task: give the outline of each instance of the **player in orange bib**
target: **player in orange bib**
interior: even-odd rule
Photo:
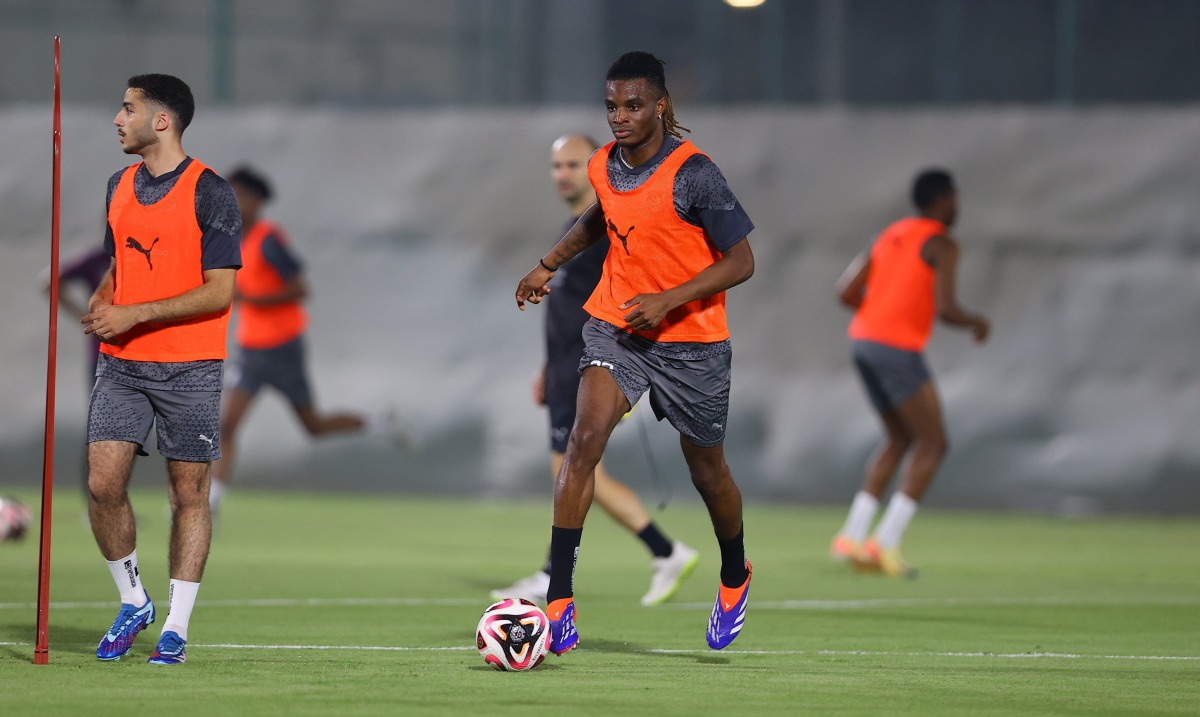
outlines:
[[[882,419],[886,440],[867,466],[865,483],[853,501],[847,520],[830,547],[833,558],[851,561],[858,569],[900,577],[916,577],[916,570],[907,563],[900,552],[900,542],[948,447],[939,398],[923,356],[935,319],[970,330],[977,343],[985,342],[991,326],[984,316],[961,309],[956,300],[956,272],[960,247],[949,231],[958,214],[958,196],[952,177],[945,171],[934,169],[919,173],[912,186],[912,200],[919,214],[893,223],[877,237],[868,253],[854,260],[838,282],[840,300],[856,312],[847,332],[852,341],[852,356],[870,400]],[[871,538],[867,537],[882,496],[906,455],[910,455],[899,490],[894,493]]]
[[[106,249],[113,257],[112,266],[89,301],[85,332],[102,341],[88,418],[88,467],[89,513],[93,532],[121,596],[120,612],[95,652],[100,660],[118,660],[129,651],[138,633],[156,620],[156,610],[142,585],[136,552],[136,527],[127,489],[135,456],[141,454],[152,426],[156,427],[157,449],[166,458],[172,520],[169,551],[170,603],[160,639],[148,661],[158,664],[184,663],[189,623],[209,551],[212,525],[207,498],[211,462],[220,457],[219,412],[227,324],[240,257],[237,237],[242,229],[235,196],[226,181],[183,151],[180,137],[194,115],[194,102],[188,85],[171,75],[151,74],[132,77],[114,122],[124,153],[141,155],[143,161],[114,173],[108,184]]]
[[[732,347],[725,314],[725,291],[751,278],[755,265],[747,236],[754,227],[714,163],[679,135],[661,61],[647,52],[630,52],[617,59],[607,72],[605,90],[608,123],[616,141],[592,153],[587,172],[598,199],[520,282],[515,296],[518,307],[541,302],[557,269],[607,235],[610,243],[599,282],[584,307],[592,317],[582,329],[585,343],[575,421],[555,488],[547,612],[551,622],[550,650],[560,655],[578,645],[572,580],[585,517],[592,501],[596,468],[616,424],[646,392],[657,418],[666,418],[680,434],[680,444],[693,481],[708,508],[721,553],[720,585],[706,635],[710,647],[721,650],[740,634],[744,622],[751,574],[744,550],[741,495],[725,461],[723,448],[728,412]]]
[[[262,217],[262,208],[274,195],[268,179],[246,166],[231,171],[228,180],[237,195],[242,221],[241,251],[244,264],[237,277],[235,300],[236,322],[235,338],[238,349],[227,370],[227,385],[221,411],[221,439],[223,455],[214,467],[209,496],[210,508],[215,517],[232,480],[239,428],[261,388],[273,388],[285,398],[309,436],[321,437],[366,431],[390,436],[397,441],[404,439],[393,410],[383,409],[371,416],[350,412],[323,413],[317,410],[308,375],[305,336],[308,318],[302,303],[310,294],[302,266],[281,225]]]

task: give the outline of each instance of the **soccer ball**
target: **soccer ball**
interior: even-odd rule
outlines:
[[[0,497],[0,542],[18,541],[24,537],[32,522],[32,515],[30,510],[23,504],[11,498]]]
[[[524,671],[532,669],[542,662],[547,651],[549,638],[549,618],[536,604],[524,599],[506,598],[491,605],[485,610],[477,626],[477,646],[480,654],[488,664],[501,671]]]

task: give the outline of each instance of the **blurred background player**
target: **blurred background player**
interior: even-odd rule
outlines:
[[[591,156],[587,175],[599,199],[519,283],[515,297],[519,307],[540,301],[558,268],[607,235],[610,243],[601,279],[585,307],[591,316],[584,328],[585,345],[577,415],[555,491],[547,613],[551,621],[550,649],[557,655],[578,646],[572,581],[584,520],[593,496],[595,470],[616,424],[646,392],[657,418],[667,418],[680,435],[680,445],[693,482],[706,504],[721,551],[720,586],[705,636],[710,647],[722,650],[739,635],[744,623],[752,567],[745,559],[741,494],[726,463],[723,450],[728,414],[732,349],[725,311],[725,291],[747,280],[754,272],[754,259],[747,237],[754,227],[716,165],[689,142],[682,141],[666,85],[663,62],[647,52],[629,52],[612,63],[605,78],[606,117],[615,140]]]
[[[583,328],[589,317],[583,306],[599,282],[609,245],[608,238],[604,237],[560,267],[550,285],[554,292],[545,298],[546,359],[534,382],[533,393],[535,404],[547,406],[549,414],[552,475],[556,477],[561,470],[569,436],[575,421],[580,376],[579,365],[584,352]],[[672,542],[651,519],[638,495],[631,489],[607,473],[601,460],[595,468],[594,499],[606,513],[641,540],[653,556],[651,586],[641,600],[642,605],[658,605],[670,599],[699,562],[698,552],[679,541]],[[597,146],[594,140],[581,134],[559,137],[552,145],[551,176],[560,197],[567,203],[571,216],[560,235],[567,232],[584,212],[596,202],[596,194],[588,179],[587,162]],[[542,570],[506,588],[492,591],[492,598],[517,597],[545,604],[551,569],[548,558]]]
[[[127,490],[135,456],[141,454],[152,425],[156,426],[158,450],[166,458],[172,518],[169,549],[170,609],[149,663],[183,664],[190,619],[209,552],[212,526],[207,498],[211,462],[220,457],[219,414],[228,317],[240,258],[238,241],[241,225],[235,197],[225,180],[183,151],[181,136],[195,114],[191,88],[171,75],[150,74],[131,77],[114,122],[124,153],[141,155],[143,161],[117,171],[108,181],[106,246],[114,263],[89,302],[84,331],[103,341],[88,419],[89,511],[94,536],[121,596],[121,610],[95,651],[100,660],[118,660],[130,650],[139,632],[155,621],[156,610],[142,585],[136,552],[136,524]]]
[[[315,437],[368,431],[402,441],[406,438],[391,408],[370,416],[351,412],[320,413],[315,405],[307,372],[305,337],[308,317],[302,305],[309,293],[302,266],[281,226],[260,216],[263,207],[274,195],[267,178],[249,167],[238,167],[227,178],[238,199],[242,221],[241,249],[243,268],[238,272],[235,297],[237,354],[231,362],[221,413],[221,437],[223,457],[215,465],[209,496],[210,509],[216,513],[230,484],[237,454],[237,435],[242,422],[261,388],[267,386],[280,391],[309,435]]]
[[[852,341],[851,354],[872,405],[880,415],[885,431],[884,443],[868,464],[864,484],[855,497],[844,526],[831,543],[831,555],[837,559],[853,561],[857,568],[898,577],[916,577],[916,570],[907,564],[900,551],[900,542],[948,447],[939,397],[923,355],[936,317],[950,325],[968,328],[977,343],[985,342],[991,326],[984,316],[964,310],[956,301],[956,272],[959,255],[958,242],[948,234],[958,214],[958,194],[950,173],[934,168],[917,175],[910,192],[918,215],[894,222],[877,237],[868,253],[855,259],[838,281],[839,299],[856,312],[847,332]],[[883,494],[904,458],[911,453],[899,490],[894,493],[870,540],[866,538]]]
[[[73,317],[82,316],[87,313],[87,301],[99,286],[111,265],[112,258],[102,245],[96,245],[91,249],[76,256],[59,269],[59,306]],[[87,337],[89,349],[87,353],[87,384],[90,388],[93,379],[100,350],[101,343],[94,335]],[[50,287],[48,277],[43,283],[43,290],[49,295]]]
[[[73,317],[80,317],[87,313],[87,302],[102,282],[112,263],[112,258],[101,243],[76,256],[59,269],[59,307]],[[87,344],[85,369],[87,373],[85,383],[89,397],[94,381],[101,343],[93,334],[85,337]],[[86,502],[87,494],[87,447],[85,442],[82,447],[83,452],[81,482]],[[49,267],[46,268],[43,289],[48,298],[50,292]]]

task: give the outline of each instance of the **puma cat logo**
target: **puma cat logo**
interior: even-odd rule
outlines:
[[[611,231],[620,239],[625,250],[628,256],[630,254],[627,243],[627,240],[629,236],[635,228],[635,226],[631,226],[626,232],[625,234],[621,234],[613,223],[610,218],[607,223],[609,230]]]
[[[153,272],[153,267],[151,257],[151,253],[154,247],[159,241],[158,237],[155,238],[149,248],[143,248],[137,240],[129,236],[126,240],[126,248],[131,248],[145,255],[150,269]]]

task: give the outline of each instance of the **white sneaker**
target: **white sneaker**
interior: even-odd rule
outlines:
[[[491,591],[490,595],[492,599],[497,600],[508,598],[524,599],[541,604],[546,604],[550,578],[549,574],[543,571],[539,571],[533,575],[519,580],[512,585],[507,587]]]
[[[376,410],[365,418],[365,430],[368,435],[379,436],[390,442],[393,446],[405,450],[414,450],[418,445],[412,425],[391,405]]]
[[[642,598],[640,603],[644,606],[660,605],[671,599],[685,580],[689,577],[699,562],[698,552],[679,541],[674,541],[671,556],[653,559],[651,567],[653,572],[649,591]]]

